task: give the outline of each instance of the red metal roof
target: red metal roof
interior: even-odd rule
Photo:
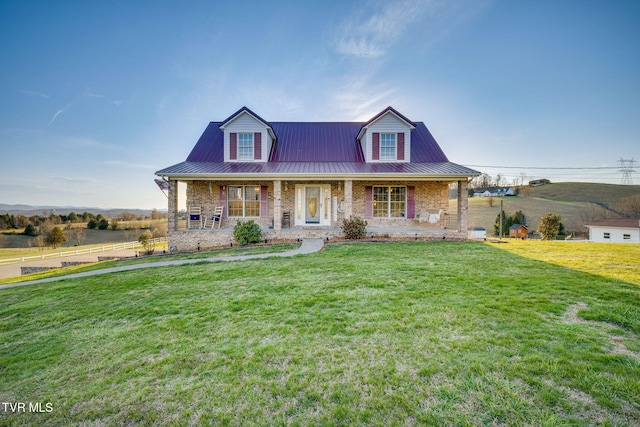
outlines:
[[[598,227],[607,227],[630,228],[640,228],[640,219],[636,218],[610,218],[594,222],[591,224],[587,225],[587,227],[597,226]]]

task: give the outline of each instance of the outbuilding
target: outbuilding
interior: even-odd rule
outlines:
[[[515,238],[526,239],[526,237],[528,229],[525,225],[519,224],[513,224],[509,229],[509,237],[511,238]]]
[[[589,230],[589,241],[596,242],[629,243],[640,243],[640,219],[636,218],[612,218],[598,221],[586,226]]]

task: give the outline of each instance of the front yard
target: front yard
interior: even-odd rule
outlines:
[[[331,244],[318,254],[288,258],[158,268],[0,291],[0,402],[41,403],[44,410],[12,413],[0,407],[0,425],[488,425],[640,425],[640,251],[633,245],[607,245],[600,253],[615,251],[615,260],[597,267],[578,246],[520,242],[499,244],[436,242]]]

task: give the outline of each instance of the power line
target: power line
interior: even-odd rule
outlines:
[[[553,170],[607,170],[618,169],[618,167],[610,167],[606,166],[598,167],[549,167],[527,166],[509,166],[487,165],[480,165],[464,164],[461,166],[472,167],[485,168],[508,169],[516,169]]]

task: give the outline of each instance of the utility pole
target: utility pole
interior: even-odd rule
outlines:
[[[499,238],[501,242],[503,235],[503,198],[502,200],[501,198],[500,203],[499,223],[500,232],[499,234],[500,238]]]
[[[632,174],[636,172],[634,168],[635,163],[638,163],[633,159],[625,159],[619,158],[621,159],[617,161],[620,163],[620,169],[617,171],[622,173],[622,177],[621,182],[622,185],[633,185]]]

